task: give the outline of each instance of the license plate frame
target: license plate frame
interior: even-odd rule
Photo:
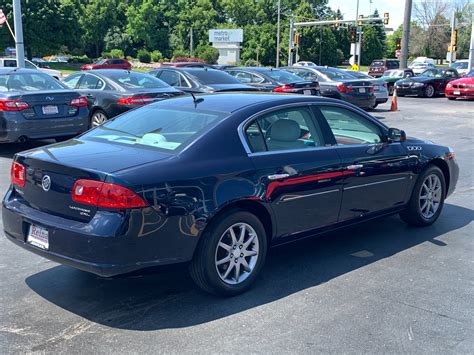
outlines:
[[[306,95],[312,95],[312,90],[308,89],[304,90],[303,89],[303,94]]]
[[[360,93],[366,93],[366,89],[364,88],[359,88],[358,91]]]
[[[452,93],[455,95],[461,95],[461,92],[458,90],[456,90]]]
[[[33,224],[29,224],[28,232],[26,240],[27,243],[37,247],[44,250],[48,250],[49,248],[49,232],[47,228]]]
[[[44,115],[55,115],[59,113],[59,110],[57,105],[46,105],[42,107],[42,111]]]

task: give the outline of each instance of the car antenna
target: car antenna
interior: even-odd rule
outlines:
[[[198,104],[204,101],[204,99],[202,98],[196,98],[196,97],[191,91],[190,93],[193,98],[193,101],[196,109],[197,105]]]

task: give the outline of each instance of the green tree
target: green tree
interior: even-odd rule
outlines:
[[[403,27],[401,24],[397,30],[396,30],[390,35],[386,37],[385,46],[385,55],[383,55],[387,58],[393,58],[395,57],[396,45],[397,40],[401,41],[403,32]]]

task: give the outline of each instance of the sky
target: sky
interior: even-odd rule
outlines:
[[[376,9],[377,9],[381,17],[383,17],[383,13],[388,12],[390,17],[389,23],[386,27],[397,29],[403,22],[405,0],[359,0],[359,13],[366,17]],[[345,19],[354,19],[356,15],[357,0],[329,0],[328,5],[334,10],[340,9]]]

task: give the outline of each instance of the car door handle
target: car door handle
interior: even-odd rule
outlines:
[[[363,165],[361,164],[352,164],[354,165],[350,165],[345,168],[348,170],[357,170],[363,168]]]
[[[288,178],[291,175],[287,173],[281,173],[279,174],[275,174],[269,175],[266,177],[270,180],[276,180]]]

